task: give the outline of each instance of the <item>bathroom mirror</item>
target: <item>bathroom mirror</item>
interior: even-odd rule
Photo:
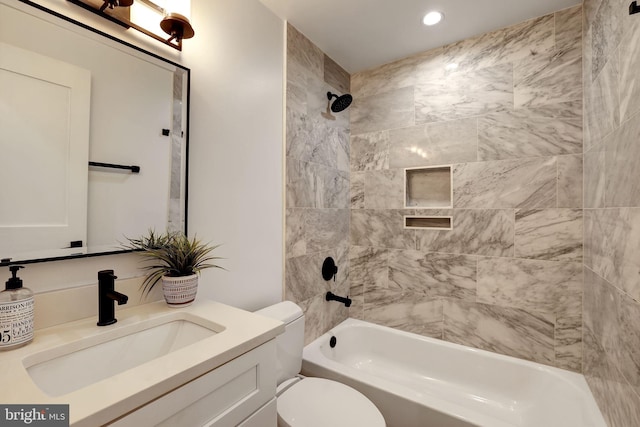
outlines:
[[[186,230],[186,189],[189,69],[24,0],[0,0],[0,129],[0,151],[4,159],[0,174],[0,265],[46,261],[118,253],[127,237],[138,237],[150,230]]]

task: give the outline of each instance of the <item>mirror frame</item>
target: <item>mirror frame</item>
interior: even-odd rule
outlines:
[[[44,6],[29,0],[17,0],[20,2],[35,8],[41,11],[91,32],[123,45],[138,52],[169,64],[184,71],[187,79],[186,88],[186,115],[185,119],[186,123],[183,127],[186,131],[186,138],[184,138],[185,148],[185,156],[184,179],[185,191],[184,196],[184,233],[188,234],[188,218],[189,166],[190,113],[191,79],[191,70],[180,64],[137,46],[91,26],[50,9]],[[133,250],[126,249],[109,251],[69,255],[46,257],[36,259],[18,260],[14,261],[8,260],[0,260],[0,267],[15,265],[21,265],[75,259],[88,258],[100,256],[113,255],[134,252]]]

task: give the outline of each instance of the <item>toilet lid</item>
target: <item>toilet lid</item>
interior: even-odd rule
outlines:
[[[382,427],[386,425],[383,416],[373,403],[358,391],[341,383],[321,378],[305,378],[289,388],[277,399],[278,422],[280,426],[293,427]]]

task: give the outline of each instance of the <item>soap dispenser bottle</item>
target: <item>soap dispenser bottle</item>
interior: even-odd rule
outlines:
[[[34,313],[34,303],[33,292],[29,289],[23,287],[22,281],[17,275],[18,270],[24,267],[15,265],[17,266],[9,266],[12,276],[6,283],[6,287],[4,291],[0,292],[0,350],[7,350],[17,348],[30,343],[33,339]]]

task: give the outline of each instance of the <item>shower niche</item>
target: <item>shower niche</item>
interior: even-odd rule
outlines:
[[[410,215],[404,217],[404,229],[420,229],[443,230],[452,230],[452,216],[418,216]]]
[[[445,166],[441,166],[410,168],[406,168],[404,176],[405,180],[405,208],[440,209],[452,209],[452,191],[453,187],[452,178],[452,169],[450,165]],[[404,221],[404,227],[415,229],[427,229],[452,230],[452,217],[448,216],[416,216],[406,215]]]

